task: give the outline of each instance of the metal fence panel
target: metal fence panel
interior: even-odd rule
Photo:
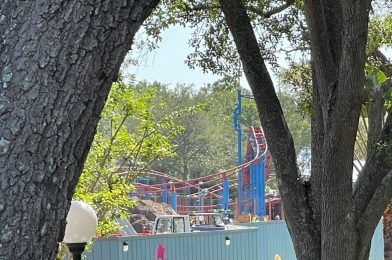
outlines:
[[[86,254],[87,260],[155,260],[155,250],[160,243],[165,247],[165,254],[166,260],[235,260],[242,259],[247,260],[258,259],[257,252],[258,231],[256,227],[251,229],[210,232],[200,232],[177,234],[160,235],[140,237],[125,237],[104,239],[95,241],[92,250]],[[123,252],[123,242],[128,242],[128,252]],[[226,237],[230,238],[230,245],[225,245],[225,241]]]
[[[124,237],[104,239],[95,241],[93,249],[89,252],[85,254],[87,260],[155,260],[155,250],[160,243],[165,247],[165,260],[273,260],[275,255],[279,255],[282,260],[296,260],[293,245],[284,221],[270,221],[268,222],[258,222],[242,224],[250,229],[209,232],[199,232],[176,234],[167,234],[139,237]],[[372,245],[370,253],[370,260],[382,260],[384,247],[382,226],[381,222],[377,227],[372,240]],[[128,252],[123,251],[123,243],[128,242]],[[230,238],[230,245],[226,247],[225,242],[226,237]]]
[[[257,247],[260,249],[259,256],[257,259],[264,259],[269,260],[269,259],[273,260],[275,255],[279,255],[283,260],[294,260],[296,259],[294,250],[293,245],[286,226],[284,221],[270,221],[266,222],[260,222],[244,223],[243,226],[254,227],[258,227],[258,233],[259,243]]]
[[[383,229],[383,225],[381,220],[380,222],[376,228],[372,239],[369,260],[383,260],[384,258],[384,244]]]

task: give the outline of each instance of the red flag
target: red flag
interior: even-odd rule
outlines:
[[[156,249],[155,256],[156,258],[154,259],[159,260],[165,260],[165,258],[164,254],[165,248],[163,244],[159,244]]]

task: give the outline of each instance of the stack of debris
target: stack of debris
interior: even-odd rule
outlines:
[[[146,230],[150,230],[152,223],[158,215],[173,215],[177,214],[168,204],[164,203],[157,203],[153,201],[149,200],[142,200],[136,199],[135,206],[130,209],[130,214],[129,221],[132,225],[136,232],[141,233]]]

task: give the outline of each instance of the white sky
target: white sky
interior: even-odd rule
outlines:
[[[135,74],[137,80],[145,80],[149,82],[157,81],[162,83],[174,85],[178,83],[193,84],[197,87],[201,87],[206,84],[219,80],[219,77],[210,73],[208,74],[203,73],[201,69],[191,70],[184,62],[187,56],[190,52],[188,45],[188,40],[190,39],[191,31],[192,30],[178,26],[176,26],[162,32],[162,40],[159,46],[161,47],[152,53],[142,55],[134,52],[133,56],[138,58],[140,64],[137,66],[133,66],[128,68],[127,72],[131,74]],[[136,37],[140,36],[139,33]]]
[[[192,84],[196,87],[201,87],[209,83],[213,83],[221,78],[211,73],[203,73],[200,68],[190,69],[185,63],[186,56],[191,52],[188,42],[191,37],[192,30],[189,28],[184,28],[180,26],[173,26],[161,33],[162,40],[159,45],[159,47],[155,52],[140,54],[135,50],[132,54],[133,57],[137,57],[140,64],[136,66],[129,67],[126,72],[130,74],[136,75],[136,79],[141,81],[145,80],[149,82],[157,81],[161,83],[168,84],[173,86],[177,84],[177,83]],[[392,58],[392,52],[391,48],[383,48],[382,50],[388,58]],[[287,64],[283,57],[278,56],[279,65],[280,64],[285,67]],[[241,85],[249,88],[244,76],[242,76],[240,80]],[[136,42],[138,37],[143,37],[143,30],[142,28],[136,36]],[[278,86],[276,76],[271,73],[275,86]]]

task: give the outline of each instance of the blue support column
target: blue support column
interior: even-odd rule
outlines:
[[[150,199],[149,193],[147,191],[144,196],[145,199],[148,200]],[[149,179],[147,176],[146,180],[146,184],[149,185]]]
[[[250,176],[249,195],[249,212],[253,214],[254,210],[254,201],[256,198],[255,190],[256,186],[256,177],[257,165],[254,163],[253,162],[250,166]]]
[[[218,192],[218,194],[220,197],[218,200],[218,205],[220,205],[223,209],[224,207],[223,192],[223,188],[222,190]]]
[[[162,188],[162,195],[161,193],[162,197],[161,199],[162,201],[160,202],[167,203],[167,185],[166,178],[163,178],[162,183],[163,183]]]
[[[236,106],[234,110],[233,121],[235,130],[237,131],[237,164],[238,166],[242,164],[242,133],[240,125],[238,121],[238,118],[241,113],[241,90],[237,90],[237,95]],[[238,203],[237,208],[238,206],[238,213],[241,214],[242,210],[242,170],[238,170],[238,188],[237,193]]]
[[[177,207],[176,192],[174,191],[172,191],[170,195],[170,202],[171,208],[173,208],[176,212],[177,208],[176,205]]]
[[[229,205],[229,182],[226,176],[224,176],[223,183],[223,189],[222,193],[223,197],[223,206],[224,210],[227,210]]]
[[[257,166],[257,172],[256,193],[256,215],[260,217],[266,215],[265,202],[265,173],[264,169],[265,161],[265,155],[263,155],[260,159],[260,160]]]
[[[176,193],[175,184],[173,184],[171,180],[169,182],[171,191],[170,198],[170,204],[171,208],[173,208],[176,212],[177,208],[177,204]]]

